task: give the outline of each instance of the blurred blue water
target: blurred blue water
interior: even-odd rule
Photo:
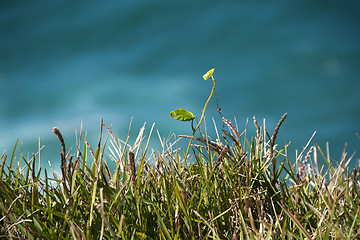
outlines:
[[[289,155],[295,156],[295,149],[301,150],[314,131],[318,131],[312,143],[317,143],[323,148],[328,140],[333,158],[338,161],[345,143],[350,154],[360,150],[360,141],[356,135],[360,130],[360,31],[358,25],[360,21],[360,4],[356,1],[280,1],[276,3],[260,1],[108,1],[100,3],[87,1],[15,1],[0,1],[0,155],[6,148],[9,155],[18,137],[24,141],[24,152],[37,152],[39,136],[45,148],[42,152],[42,160],[46,167],[49,160],[56,166],[59,158],[60,147],[57,139],[51,132],[53,125],[59,128],[69,146],[75,144],[75,130],[80,128],[82,122],[92,144],[96,145],[102,116],[118,137],[125,139],[130,120],[133,115],[133,136],[137,135],[138,130],[145,121],[149,130],[152,122],[164,137],[170,132],[190,134],[189,124],[170,119],[169,112],[182,106],[199,116],[212,84],[202,80],[202,75],[211,68],[215,67],[216,89],[223,115],[230,119],[236,117],[240,129],[244,129],[247,117],[252,131],[252,116],[256,116],[260,123],[265,117],[268,130],[273,130],[283,113],[287,112],[288,116],[278,135],[278,142],[280,146],[291,141]],[[207,109],[208,127],[212,128],[210,118],[214,117],[221,126],[216,110],[214,98]],[[157,135],[153,135],[153,145],[158,144]]]

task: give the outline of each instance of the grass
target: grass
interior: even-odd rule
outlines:
[[[145,137],[145,126],[140,130],[134,145],[129,144],[131,123],[127,139],[123,141],[116,137],[108,126],[102,122],[98,146],[92,149],[81,129],[77,136],[77,143],[74,149],[66,153],[65,142],[59,130],[53,129],[61,144],[61,174],[36,168],[39,152],[27,159],[21,154],[17,159],[15,153],[18,143],[9,157],[5,152],[0,158],[0,238],[13,239],[360,239],[360,188],[359,168],[349,170],[348,166],[353,157],[346,154],[345,150],[338,164],[332,166],[328,149],[324,153],[319,146],[309,144],[296,157],[296,163],[291,164],[288,157],[287,145],[279,149],[275,141],[280,127],[287,115],[283,115],[272,134],[253,118],[257,130],[254,138],[248,139],[247,129],[241,132],[228,120],[222,117],[223,127],[219,130],[214,123],[217,135],[214,140],[201,131],[198,137],[173,135],[167,139],[160,137],[161,149],[149,151],[148,146],[153,127]],[[177,145],[180,139],[193,141],[190,156],[184,156],[184,150]],[[116,163],[116,169],[109,169],[109,159]]]
[[[191,136],[171,136],[165,140],[158,133],[161,149],[148,149],[154,126],[145,137],[145,124],[140,130],[134,143],[130,144],[131,122],[127,138],[123,140],[116,137],[108,126],[101,121],[99,141],[95,149],[90,145],[81,129],[76,134],[77,143],[74,149],[66,150],[65,141],[57,127],[52,132],[58,137],[61,148],[60,157],[61,173],[48,173],[47,169],[36,168],[36,161],[40,166],[42,149],[26,159],[22,153],[16,158],[17,141],[10,157],[4,152],[0,157],[0,239],[349,239],[360,239],[360,175],[357,165],[351,172],[348,166],[355,156],[348,156],[344,148],[341,159],[335,164],[330,157],[328,145],[325,152],[317,145],[311,145],[311,138],[305,148],[297,155],[294,165],[289,161],[287,145],[280,148],[276,143],[276,138],[287,114],[283,115],[273,131],[267,131],[264,120],[263,127],[253,118],[256,131],[255,136],[250,138],[246,128],[240,133],[238,126],[222,116],[221,109],[216,105],[223,125],[219,130],[214,120],[216,136],[212,138],[201,127],[207,105],[215,91],[214,68],[203,75],[204,81],[211,77],[213,84],[210,95],[204,106],[201,117],[195,128],[193,127],[195,115],[183,109],[174,110],[170,115],[177,120],[190,121],[193,132]],[[186,151],[178,145],[181,139],[189,142]],[[115,169],[109,169],[110,160],[116,164]]]

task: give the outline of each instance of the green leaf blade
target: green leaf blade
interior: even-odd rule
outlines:
[[[173,110],[175,111],[170,112],[170,116],[175,119],[177,120],[184,121],[190,121],[194,119],[195,117],[195,115],[191,112],[184,109],[178,108],[180,109]]]

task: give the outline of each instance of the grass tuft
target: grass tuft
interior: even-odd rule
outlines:
[[[149,130],[146,142],[145,123],[140,130],[133,145],[129,141],[132,120],[125,141],[118,138],[101,118],[99,141],[95,149],[91,146],[81,128],[76,134],[76,147],[66,152],[65,142],[59,129],[52,129],[60,142],[61,177],[52,169],[53,176],[48,175],[47,169],[40,168],[42,146],[31,158],[25,158],[22,149],[18,160],[15,155],[18,144],[17,140],[10,158],[5,151],[0,158],[0,239],[268,239],[360,239],[360,175],[358,165],[351,171],[349,165],[355,155],[348,156],[346,146],[338,163],[331,159],[327,144],[325,154],[318,145],[311,145],[312,136],[299,155],[295,155],[296,162],[291,164],[288,152],[288,144],[279,149],[276,138],[287,114],[283,114],[270,137],[264,122],[262,126],[253,118],[256,131],[255,137],[247,138],[247,123],[244,131],[240,133],[235,118],[235,124],[223,117],[217,102],[217,110],[222,120],[222,130],[218,129],[214,119],[215,141],[208,135],[206,130],[205,111],[215,89],[215,81],[212,68],[203,78],[212,78],[213,86],[209,97],[204,106],[200,120],[194,129],[193,125],[194,115],[182,109],[175,110],[176,118],[192,121],[192,135],[171,135],[166,139],[158,135],[161,148],[147,152],[154,125]],[[179,140],[188,141],[186,152],[178,145]],[[109,166],[109,160],[116,164],[113,170]],[[205,121],[205,135],[201,129]],[[39,168],[34,167],[38,157]]]
[[[95,152],[80,129],[74,153],[66,153],[65,142],[57,128],[53,130],[60,142],[61,177],[54,173],[51,178],[45,169],[44,178],[40,178],[42,169],[35,169],[35,158],[38,153],[27,159],[21,154],[18,160],[15,155],[17,141],[9,160],[5,151],[0,158],[0,238],[17,239],[214,239],[358,239],[360,235],[360,190],[359,168],[355,167],[351,172],[348,167],[354,156],[348,156],[345,149],[338,164],[333,165],[327,148],[325,154],[319,146],[308,144],[296,159],[296,163],[290,164],[286,145],[278,150],[275,140],[286,113],[278,123],[271,138],[267,133],[267,129],[255,120],[256,136],[248,140],[246,128],[240,135],[237,125],[233,125],[229,120],[221,118],[230,131],[216,129],[217,135],[215,141],[200,132],[199,136],[172,136],[167,139],[159,137],[162,149],[146,154],[154,124],[146,139],[145,124],[133,145],[129,143],[130,131],[125,141],[120,140],[103,121],[98,145]],[[188,157],[177,144],[180,139],[193,141],[192,152]],[[117,164],[112,171],[108,163],[109,159]],[[107,138],[103,143],[101,139],[105,133]],[[26,167],[19,167],[22,161]]]

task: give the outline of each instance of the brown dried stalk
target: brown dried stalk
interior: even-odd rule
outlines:
[[[129,153],[129,155],[130,169],[132,177],[133,184],[136,190],[136,185],[137,181],[136,176],[135,159],[134,154],[131,150]]]
[[[281,118],[277,124],[277,125],[271,138],[270,143],[270,156],[272,159],[273,155],[273,149],[275,141],[276,138],[280,127],[283,122],[287,116],[287,113],[285,113]]]
[[[228,151],[228,147],[226,145],[222,150],[214,166],[213,167],[212,171],[214,171],[220,164],[221,162],[222,164],[222,159],[223,159],[227,151]]]
[[[235,136],[238,143],[239,141],[240,143],[240,136],[238,132],[235,128],[230,121],[223,117],[222,119],[225,124],[229,127]]]
[[[273,150],[276,137],[278,133],[279,129],[281,125],[284,121],[287,115],[287,113],[285,113],[281,118],[278,123],[271,138],[270,143],[270,159],[273,158]],[[276,162],[274,158],[272,161],[272,168],[273,176],[275,176],[276,168]]]
[[[54,127],[52,131],[58,138],[61,144],[62,148],[62,152],[60,154],[61,160],[61,164],[62,178],[63,182],[65,182],[65,178],[67,170],[66,163],[66,152],[65,143],[62,135],[60,131],[55,127]]]

